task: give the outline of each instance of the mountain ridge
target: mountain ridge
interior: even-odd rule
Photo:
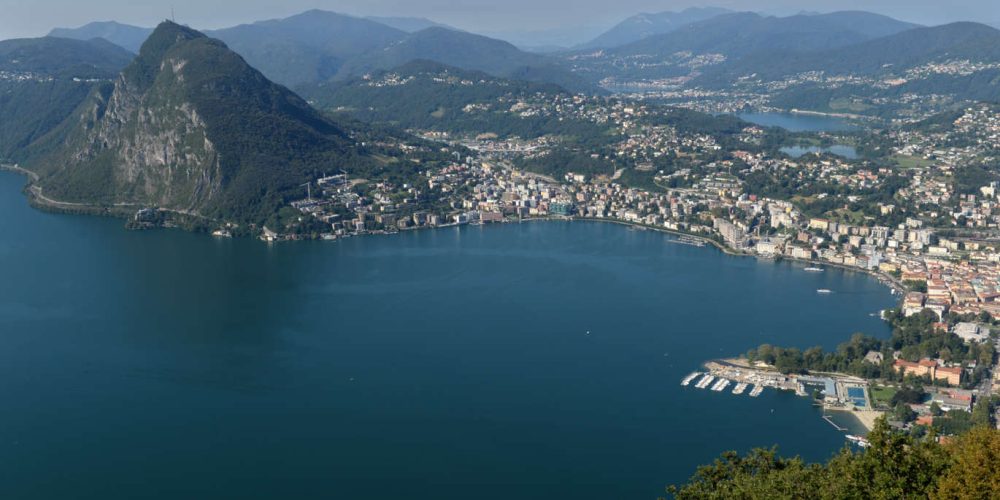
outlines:
[[[652,36],[668,33],[689,24],[709,19],[721,15],[734,12],[728,9],[713,7],[690,7],[681,11],[667,11],[655,13],[642,13],[629,17],[590,41],[574,47],[576,49],[589,49],[612,48],[628,44]]]
[[[167,21],[158,26],[133,61],[114,82],[97,90],[53,133],[34,149],[25,166],[37,173],[46,195],[66,202],[108,205],[123,203],[158,207],[220,219],[261,223],[276,212],[298,188],[330,164],[371,165],[372,161],[346,130],[320,114],[289,90],[266,79],[223,43],[191,29]]]

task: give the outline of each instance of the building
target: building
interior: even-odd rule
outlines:
[[[723,237],[727,244],[735,248],[742,248],[746,246],[747,238],[746,232],[738,226],[730,222],[720,218],[715,218],[713,222],[714,227]]]
[[[903,307],[904,315],[908,317],[919,313],[923,310],[925,297],[923,293],[917,292],[910,292],[906,294],[903,303]]]
[[[864,361],[874,365],[880,365],[883,360],[883,353],[873,350],[868,352],[864,357]]]
[[[901,359],[897,359],[894,364],[894,369],[907,375],[913,375],[917,377],[929,376],[933,380],[940,380],[944,381],[950,385],[960,385],[961,381],[962,367],[946,367],[940,364],[937,361],[924,358],[916,362],[912,362]]]
[[[959,323],[953,328],[953,333],[961,338],[967,343],[982,343],[988,341],[990,336],[990,332],[989,329],[979,324],[967,322]]]

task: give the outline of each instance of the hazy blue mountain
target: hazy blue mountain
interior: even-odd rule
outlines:
[[[507,42],[469,33],[440,28],[430,28],[410,35],[399,41],[356,57],[344,64],[337,76],[340,81],[374,71],[391,69],[415,60],[428,60],[463,69],[480,71],[496,76],[539,82],[553,83],[574,91],[592,90],[592,86],[559,65],[557,60],[541,55],[524,52]]]
[[[408,33],[413,33],[425,29],[435,27],[454,29],[453,27],[424,18],[416,17],[387,17],[369,16],[364,18]]]
[[[918,28],[836,49],[812,51],[763,52],[725,64],[708,72],[703,79],[726,82],[737,77],[752,73],[765,80],[808,71],[823,71],[829,74],[847,74],[870,75],[882,73],[898,73],[903,70],[933,62],[952,60],[965,60],[995,63],[1000,62],[1000,31],[984,24],[962,22],[932,27]]]
[[[289,196],[298,196],[299,186],[332,165],[363,174],[378,163],[354,137],[357,130],[329,120],[283,86],[272,83],[222,43],[186,27],[168,22],[161,24],[143,45],[138,56],[115,80],[96,91],[44,142],[38,145],[25,165],[39,173],[45,195],[62,200],[92,204],[126,203],[161,207],[230,220],[263,223],[285,204]]]
[[[558,26],[540,29],[514,29],[478,32],[479,34],[508,42],[523,50],[539,53],[564,52],[580,44],[592,39],[607,30],[607,26],[603,24],[597,26],[591,25],[570,25]]]
[[[84,40],[88,40],[96,38],[102,38],[128,50],[134,53],[138,52],[142,44],[154,29],[123,24],[113,21],[93,22],[77,28],[57,28],[52,30],[48,36]]]
[[[766,17],[753,13],[741,13],[727,14],[684,26],[670,33],[654,36],[610,50],[617,55],[668,55],[683,51],[698,53],[716,53],[731,57],[737,57],[757,52],[785,50],[805,51],[830,49],[850,45],[916,28],[914,24],[899,21],[885,16],[864,12],[849,11],[818,15],[799,15],[787,17]]]
[[[13,73],[32,73],[38,75],[54,77],[105,78],[117,72],[135,56],[126,50],[103,39],[83,40],[49,37],[0,41],[0,70]]]
[[[319,10],[311,10],[288,18],[265,21],[212,31],[206,33],[225,42],[230,48],[244,57],[247,62],[274,81],[290,87],[302,84],[322,81],[335,75],[346,60],[368,52],[382,48],[407,36],[406,32],[370,20]]]
[[[692,7],[679,12],[642,13],[626,19],[611,29],[590,41],[577,47],[582,49],[597,48],[610,48],[628,44],[651,36],[669,33],[689,24],[709,19],[724,14],[733,12],[727,9],[712,7],[706,7],[702,8]]]
[[[7,160],[16,158],[22,150],[47,134],[68,116],[90,93],[95,86],[112,79],[131,61],[133,54],[118,46],[101,39],[85,41],[46,37],[42,38],[8,40],[0,42],[0,159]]]

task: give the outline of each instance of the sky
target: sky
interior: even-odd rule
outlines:
[[[677,10],[692,6],[717,6],[737,10],[766,12],[786,15],[802,11],[865,10],[885,14],[907,21],[930,25],[962,20],[972,20],[1000,25],[1000,1],[996,0],[571,0],[282,0],[152,0],[0,0],[0,39],[42,36],[54,27],[73,27],[99,20],[115,20],[123,23],[150,26],[170,17],[172,7],[178,22],[202,29],[220,28],[260,20],[284,17],[315,8],[355,15],[404,16],[425,17],[463,29],[487,34],[578,31],[595,34],[636,13]]]

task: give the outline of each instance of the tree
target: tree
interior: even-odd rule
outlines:
[[[940,446],[932,440],[917,441],[910,435],[893,431],[884,419],[880,419],[867,437],[871,445],[865,452],[850,456],[840,455],[832,461],[829,468],[832,476],[843,476],[843,481],[832,481],[833,490],[829,496],[835,498],[853,498],[892,499],[925,497],[948,464],[947,458]]]
[[[957,460],[952,460],[949,452],[932,438],[919,440],[908,434],[893,431],[884,419],[880,419],[868,437],[872,447],[857,454],[846,448],[824,465],[806,464],[797,458],[787,459],[778,456],[774,450],[755,450],[742,457],[734,452],[727,452],[711,465],[701,467],[686,485],[668,487],[667,492],[676,499],[768,499],[775,498],[798,499],[886,499],[927,498],[936,488],[939,480]],[[1000,463],[1000,454],[966,459],[983,471]],[[980,485],[973,491],[991,493],[989,489],[999,475],[994,470],[992,477],[987,478],[985,486]],[[1000,433],[990,430],[988,439],[1000,441]],[[959,477],[955,482],[976,481],[976,477]],[[940,498],[966,498],[946,496]],[[977,498],[998,498],[987,496]]]
[[[917,416],[915,411],[911,407],[904,403],[898,403],[895,407],[892,413],[894,419],[904,423],[908,423],[916,419]]]
[[[944,413],[942,409],[939,404],[935,401],[934,402],[933,401],[929,407],[929,409],[930,413],[934,416],[940,416]]]
[[[1000,498],[1000,432],[986,427],[977,427],[959,438],[946,448],[952,457],[952,464],[942,476],[936,489],[931,495],[931,499],[951,499],[964,500]]]

